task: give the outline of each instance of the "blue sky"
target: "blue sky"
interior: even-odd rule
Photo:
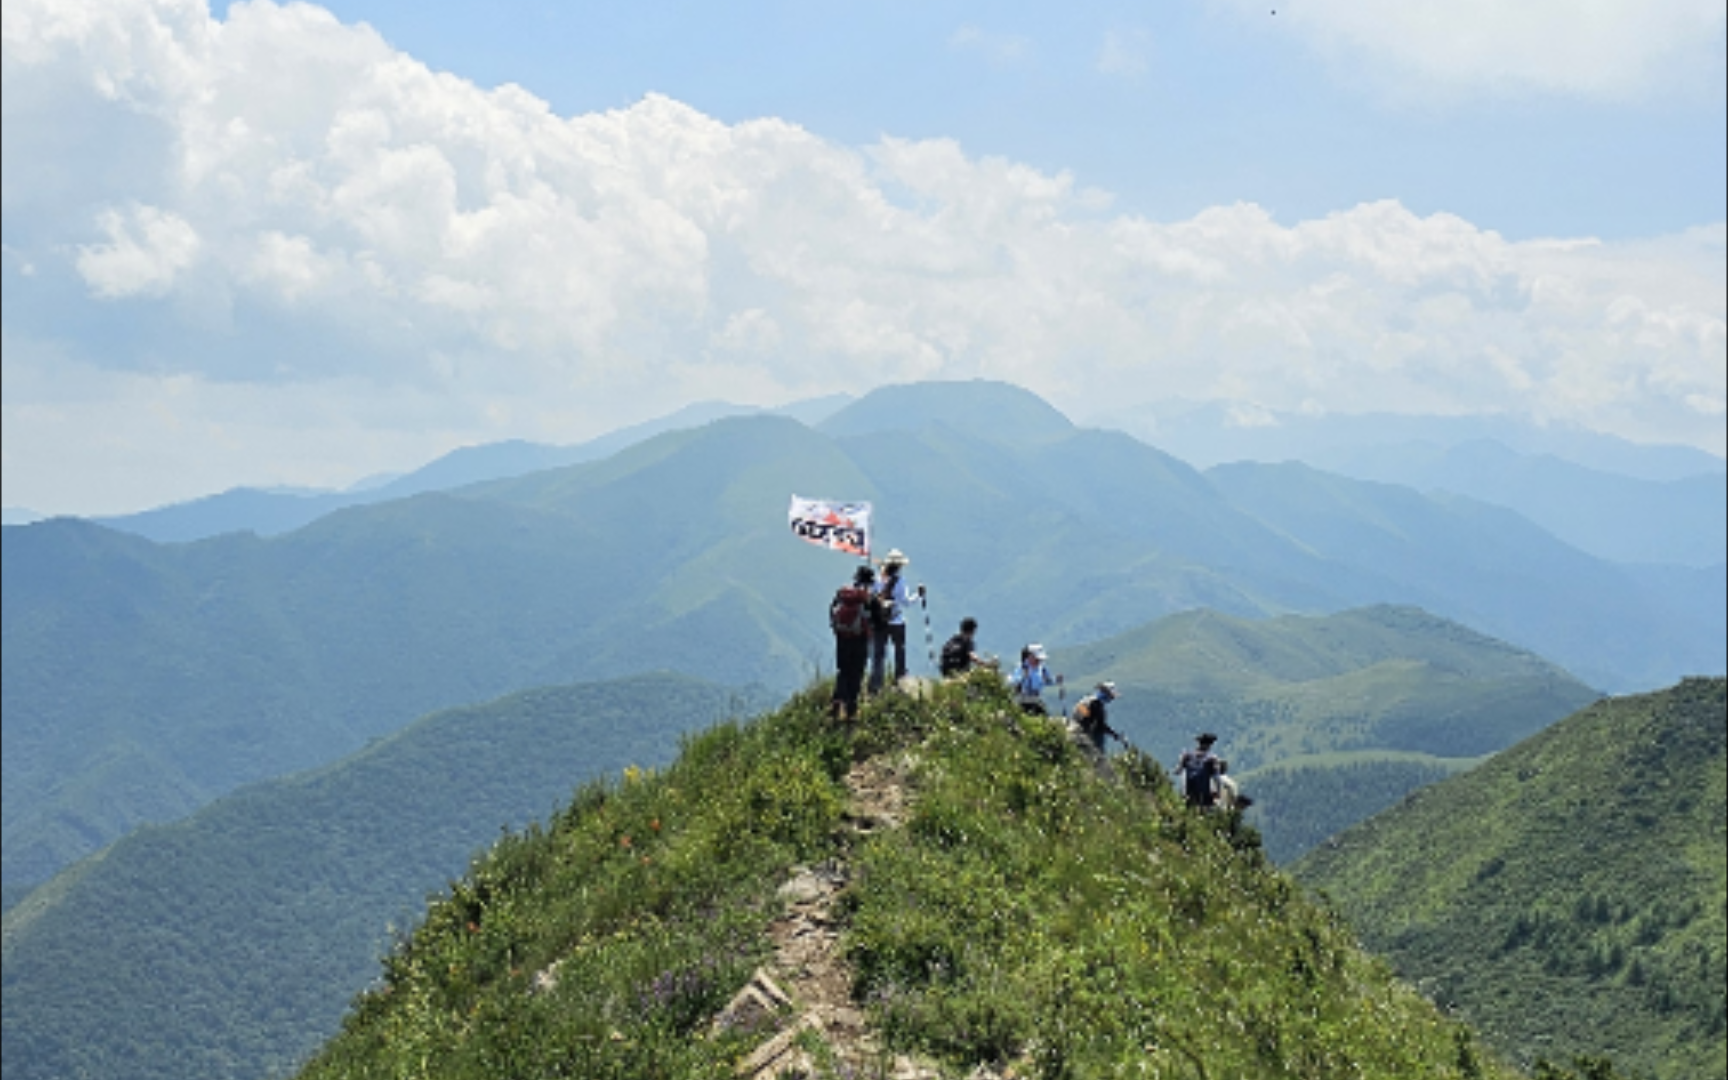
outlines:
[[[1332,59],[1309,42],[1310,4],[835,2],[564,4],[505,1],[483,5],[347,0],[327,5],[345,19],[369,22],[401,49],[485,86],[519,82],[565,115],[624,107],[654,90],[729,123],[778,116],[842,143],[861,146],[884,136],[957,139],[969,154],[1002,156],[1109,190],[1120,208],[1170,220],[1241,199],[1265,206],[1281,221],[1296,221],[1380,199],[1395,198],[1416,213],[1451,212],[1515,240],[1546,236],[1640,237],[1723,219],[1728,178],[1722,91],[1650,81],[1628,92],[1417,79],[1407,70],[1364,73],[1358,56]],[[1588,19],[1589,4],[1553,5],[1562,18]]]
[[[411,468],[457,445],[507,438],[569,443],[706,398],[770,404],[908,379],[990,377],[1026,384],[1081,421],[1176,400],[1217,400],[1259,423],[1284,412],[1494,413],[1724,451],[1724,12],[1719,0],[1298,2],[569,4],[352,2],[210,6],[198,0],[9,0],[4,13],[4,502],[53,512],[114,513],[248,483],[339,486],[372,472]]]

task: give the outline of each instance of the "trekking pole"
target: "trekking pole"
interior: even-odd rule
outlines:
[[[936,667],[936,657],[933,642],[933,638],[926,593],[920,592],[920,604],[923,611],[928,664],[933,671]]]

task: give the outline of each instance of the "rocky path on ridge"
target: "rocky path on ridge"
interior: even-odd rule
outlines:
[[[850,868],[844,858],[811,867],[798,867],[778,891],[786,909],[769,927],[776,953],[770,964],[759,972],[722,1015],[722,1022],[758,1022],[784,1015],[797,1017],[739,1064],[737,1075],[754,1080],[802,1080],[833,1075],[869,1080],[941,1080],[936,1067],[901,1055],[886,1055],[864,1012],[851,998],[853,974],[840,949],[841,925],[835,902],[849,881]],[[906,780],[913,761],[905,755],[877,757],[854,766],[845,779],[850,796],[843,826],[853,842],[904,823],[908,797]],[[818,1062],[800,1045],[803,1032],[814,1032],[832,1053],[832,1062]]]

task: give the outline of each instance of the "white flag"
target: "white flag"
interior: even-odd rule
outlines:
[[[791,530],[795,535],[815,544],[867,558],[870,551],[870,526],[871,506],[870,502],[839,502],[821,499],[806,499],[793,495],[789,515]]]

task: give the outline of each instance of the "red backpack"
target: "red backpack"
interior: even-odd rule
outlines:
[[[830,628],[838,635],[852,637],[867,635],[869,628],[868,610],[871,592],[860,586],[846,586],[838,590],[830,608]]]

